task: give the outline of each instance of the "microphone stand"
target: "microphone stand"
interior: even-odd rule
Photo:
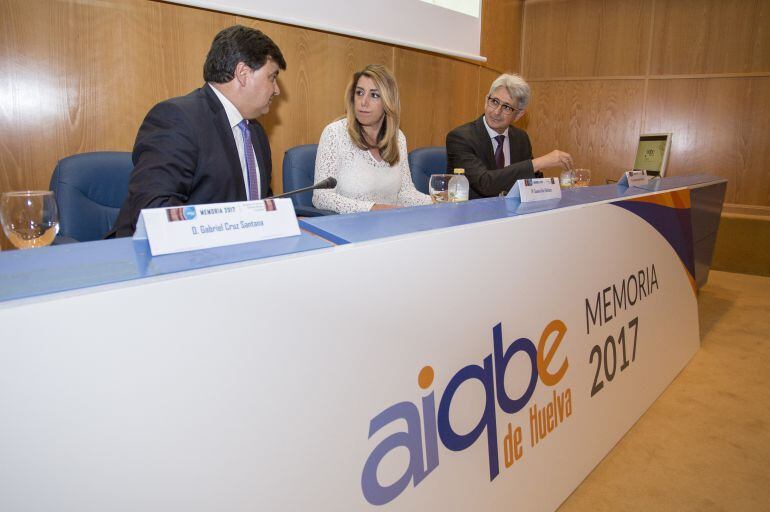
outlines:
[[[300,193],[317,189],[330,189],[335,187],[337,183],[333,178],[329,178],[326,180],[324,180],[311,186],[306,187],[283,193],[283,194],[272,196],[265,199],[274,199],[286,197]]]

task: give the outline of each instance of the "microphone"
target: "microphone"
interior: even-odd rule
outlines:
[[[311,186],[306,187],[283,193],[279,195],[273,196],[267,199],[272,199],[281,198],[304,192],[319,189],[330,189],[335,188],[337,184],[337,180],[333,177],[329,177]]]

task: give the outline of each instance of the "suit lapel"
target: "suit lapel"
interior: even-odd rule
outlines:
[[[246,200],[245,184],[243,178],[243,172],[234,138],[233,132],[230,126],[228,118],[223,106],[212,90],[209,85],[205,85],[203,89],[210,107],[214,116],[214,123],[218,135],[222,143],[230,172],[237,188],[237,200]]]
[[[508,136],[509,154],[511,157],[511,162],[509,163],[514,164],[513,160],[514,156],[518,154],[514,149],[513,137],[512,136],[514,127],[511,124],[508,129]]]
[[[491,170],[496,169],[496,163],[494,157],[494,151],[492,143],[483,121],[483,115],[474,122],[477,135],[484,157],[487,168]]]

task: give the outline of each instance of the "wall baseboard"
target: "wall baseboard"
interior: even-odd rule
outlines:
[[[727,203],[723,205],[722,215],[732,217],[748,217],[752,218],[757,217],[767,217],[770,221],[770,207],[766,206],[750,205]]]

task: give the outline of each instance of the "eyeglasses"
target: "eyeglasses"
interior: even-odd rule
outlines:
[[[506,103],[501,102],[500,100],[491,96],[487,96],[487,102],[488,106],[494,110],[496,110],[501,107],[503,112],[507,115],[509,115],[523,111],[523,109],[519,109],[512,106]]]

